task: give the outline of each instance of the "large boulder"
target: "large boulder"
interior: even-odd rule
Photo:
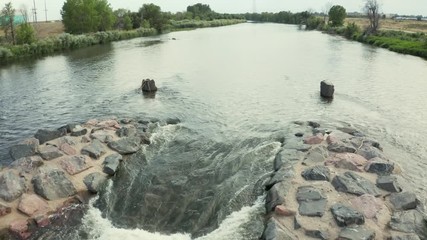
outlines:
[[[143,92],[153,92],[157,91],[157,86],[156,88],[155,81],[153,80],[147,79],[143,79],[145,80],[142,80],[141,88]]]
[[[376,197],[381,195],[381,193],[379,189],[372,183],[368,180],[352,172],[346,172],[342,175],[336,175],[332,181],[332,184],[335,188],[337,191],[344,192],[357,195],[358,196],[365,194],[370,194],[376,196]]]
[[[13,169],[15,169],[19,171],[23,171],[27,173],[33,172],[33,171],[37,169],[44,164],[43,159],[39,156],[29,156],[31,157],[27,157],[21,158],[13,162],[10,166]]]
[[[21,178],[17,175],[11,170],[9,170],[1,173],[0,174],[0,197],[4,200],[9,202],[13,201],[18,198],[27,190],[24,179]]]
[[[52,160],[63,156],[63,154],[56,146],[50,145],[46,145],[48,146],[40,147],[39,148],[39,152],[41,157],[45,160]]]
[[[367,160],[363,157],[359,155],[352,153],[338,153],[331,156],[327,159],[326,160],[325,165],[332,165],[336,167],[336,168],[340,168],[355,171],[362,172],[364,167],[367,162]]]
[[[64,172],[58,169],[43,169],[40,173],[33,177],[32,182],[33,182],[34,190],[37,194],[43,197],[48,200],[55,200],[68,197],[76,194],[76,190],[74,186],[70,180],[66,176]]]
[[[90,144],[82,148],[81,151],[82,154],[87,155],[95,159],[99,159],[106,151],[103,144],[98,140],[96,139],[94,139]]]
[[[389,192],[399,192],[402,190],[397,181],[397,178],[394,176],[379,176],[377,179],[376,184],[378,187]]]
[[[77,137],[82,136],[87,134],[88,130],[79,125],[76,125],[71,131],[70,135],[74,137]]]
[[[79,156],[74,156],[68,157],[62,160],[61,163],[62,168],[67,171],[70,175],[74,175],[84,171],[85,170],[91,167],[87,163],[87,157],[83,155],[77,155]]]
[[[372,195],[366,194],[352,199],[351,201],[352,207],[359,211],[360,212],[368,219],[372,219],[376,218],[379,211],[385,207],[384,203]]]
[[[116,172],[121,160],[122,160],[122,155],[121,155],[117,153],[116,154],[112,154],[106,157],[103,163],[104,165],[103,172],[109,175],[114,175]]]
[[[328,181],[330,180],[330,171],[328,167],[324,166],[314,166],[314,167],[304,170],[301,174],[304,179],[307,180]]]
[[[44,143],[66,135],[66,130],[64,129],[42,129],[38,130],[34,137],[40,141],[40,144],[44,144]]]
[[[138,151],[141,147],[141,139],[138,137],[127,137],[116,141],[108,143],[108,147],[109,147],[114,150],[121,154],[125,155],[134,153]]]
[[[417,207],[418,203],[417,197],[416,197],[415,193],[409,192],[402,192],[398,193],[392,193],[390,196],[390,201],[393,205],[396,210],[405,210],[414,209]]]
[[[36,152],[36,150],[39,145],[39,140],[34,138],[31,138],[19,144],[13,146],[9,149],[9,153],[12,159],[15,160],[25,157],[28,157],[34,155]]]
[[[325,81],[321,81],[320,88],[320,94],[322,97],[329,98],[333,98],[334,92],[334,86],[331,82],[324,80]]]
[[[340,231],[338,239],[343,240],[371,240],[375,239],[375,235],[376,235],[374,231],[360,226],[355,226],[357,227],[346,227]]]
[[[285,228],[280,226],[280,223],[275,220],[274,218],[270,218],[267,222],[261,237],[260,240],[290,240],[297,239],[297,236],[296,236]]]
[[[101,187],[107,180],[107,178],[103,174],[98,172],[94,172],[86,176],[83,181],[89,191],[93,193],[96,193],[100,191]]]
[[[297,193],[297,200],[299,203],[299,214],[303,216],[316,217],[322,217],[324,214],[327,202],[326,198],[321,191],[311,186],[302,186],[298,188]]]
[[[30,217],[35,217],[35,216],[40,214],[44,214],[50,211],[51,210],[46,200],[45,200],[34,194],[23,194],[21,198],[18,206],[18,210],[19,210],[25,214]]]
[[[332,214],[338,226],[342,227],[349,226],[354,224],[361,225],[365,223],[365,219],[363,214],[351,208],[340,203],[339,203],[332,205],[331,210]]]
[[[415,233],[419,235],[421,239],[427,239],[426,216],[417,210],[413,209],[406,211],[397,211],[392,214],[391,220],[389,225],[392,230],[398,231],[406,233]]]
[[[365,170],[368,172],[375,173],[379,175],[389,175],[393,172],[394,168],[394,163],[387,161],[377,157],[370,159],[369,163],[365,166]]]

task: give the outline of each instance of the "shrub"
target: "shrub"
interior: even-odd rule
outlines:
[[[311,16],[307,21],[306,25],[306,29],[308,30],[319,29],[324,25],[324,20],[322,18]]]
[[[36,41],[35,32],[33,27],[29,23],[25,23],[18,26],[16,33],[17,44],[30,44]]]
[[[349,24],[345,27],[344,34],[345,37],[354,39],[356,34],[360,34],[361,30],[361,29],[358,25],[353,22]]]

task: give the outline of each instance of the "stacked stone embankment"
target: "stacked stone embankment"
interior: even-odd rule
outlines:
[[[94,119],[82,124],[76,123],[67,125],[58,129],[42,129],[37,132],[34,137],[26,140],[10,148],[10,155],[14,161],[10,166],[3,168],[0,172],[0,236],[8,232],[16,239],[29,239],[37,229],[48,226],[62,215],[65,209],[75,204],[85,203],[92,194],[97,193],[109,177],[119,171],[121,161],[126,161],[126,156],[140,151],[143,145],[150,144],[149,121],[120,120],[120,124],[116,119],[100,121]],[[173,120],[174,124],[180,120]]]
[[[402,170],[387,157],[379,143],[353,128],[346,127],[334,129],[323,128],[316,122],[296,122],[294,130],[286,136],[281,150],[277,155],[274,161],[274,172],[269,180],[265,184],[267,193],[265,205],[267,216],[264,232],[261,239],[344,239],[348,240],[365,239],[380,239],[405,240],[427,239],[427,220],[418,196],[409,189],[403,188],[396,179]]]

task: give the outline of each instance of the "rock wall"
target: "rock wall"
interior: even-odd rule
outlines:
[[[13,238],[22,239],[28,239],[39,229],[56,223],[61,216],[69,216],[74,213],[66,210],[83,202],[87,202],[88,198],[99,190],[109,177],[115,174],[120,168],[120,162],[126,160],[127,156],[136,152],[146,144],[150,144],[150,134],[148,130],[149,121],[136,121],[125,119],[119,122],[115,119],[100,121],[93,119],[83,124],[75,123],[64,126],[58,129],[41,129],[35,134],[34,138],[28,139],[10,149],[10,154],[14,161],[11,165],[0,170],[0,234],[0,240],[7,237],[2,237],[7,230]]]
[[[415,194],[406,189],[402,189],[397,180],[396,176],[400,171],[399,167],[388,158],[377,141],[367,138],[360,131],[350,128],[327,129],[314,122],[295,122],[295,132],[286,136],[281,150],[274,160],[274,171],[270,179],[265,183],[266,195],[266,219],[265,228],[261,239],[267,240],[302,239],[404,239],[427,239],[426,215],[422,211],[423,207]]]

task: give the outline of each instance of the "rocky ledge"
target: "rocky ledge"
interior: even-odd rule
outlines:
[[[427,219],[423,211],[423,207],[415,193],[403,188],[397,181],[401,169],[385,155],[382,148],[378,142],[368,138],[355,129],[346,127],[335,129],[322,128],[317,122],[295,122],[295,131],[284,137],[282,147],[274,161],[274,171],[269,179],[265,182],[266,196],[265,206],[266,210],[266,220],[262,240],[309,239],[343,239],[347,240],[366,239],[414,240],[419,239],[427,239]]]
[[[0,170],[0,239],[5,233],[9,233],[16,239],[28,239],[37,229],[48,226],[58,219],[59,215],[63,215],[67,208],[73,207],[77,204],[86,202],[92,194],[96,193],[109,177],[119,171],[121,161],[126,161],[128,155],[138,152],[145,145],[150,144],[149,125],[154,121],[135,121],[126,119],[119,122],[115,119],[100,121],[93,119],[83,124],[77,123],[69,124],[58,129],[40,129],[34,136],[10,148],[10,155],[14,161],[11,165]],[[176,124],[180,120],[166,121],[166,124]]]

